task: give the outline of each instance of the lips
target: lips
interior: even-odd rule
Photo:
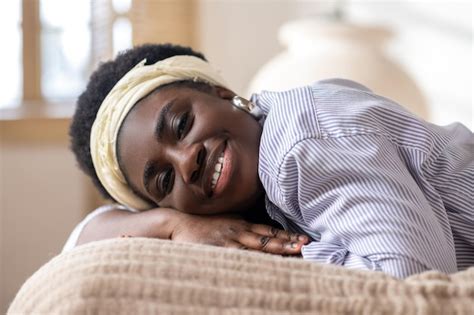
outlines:
[[[204,165],[205,165],[202,181],[204,192],[208,198],[212,197],[214,192],[212,188],[212,177],[214,174],[214,168],[221,154],[224,150],[226,145],[226,141],[222,141],[209,153]]]
[[[209,198],[213,196],[212,182],[212,178],[215,170],[215,166],[218,161],[218,159],[221,154],[225,149],[228,141],[224,141],[218,145],[209,155],[209,157],[205,164],[206,166],[203,178],[203,188],[205,193]]]
[[[221,153],[216,164],[215,165],[215,170],[213,174],[211,182],[212,182],[211,188],[215,191],[215,188],[219,179],[223,169],[224,155],[225,150],[224,152]]]
[[[229,182],[232,175],[233,169],[233,155],[230,147],[226,146],[222,154],[222,166],[219,177],[213,190],[213,193],[216,197],[220,195],[226,188]]]

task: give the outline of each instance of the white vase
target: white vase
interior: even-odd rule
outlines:
[[[395,62],[384,53],[384,44],[391,37],[391,33],[385,28],[353,25],[345,23],[333,22],[324,22],[313,20],[296,20],[284,24],[279,31],[279,40],[287,49],[272,59],[261,68],[251,82],[248,88],[249,92],[258,92],[262,90],[280,91],[312,83],[318,80],[336,77],[350,79],[361,83],[378,94],[394,100],[425,119],[429,118],[425,99],[412,78]]]

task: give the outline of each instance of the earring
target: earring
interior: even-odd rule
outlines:
[[[248,100],[247,100],[237,95],[232,98],[232,104],[237,107],[249,113],[250,113],[255,106],[255,105]]]
[[[254,118],[259,119],[261,118],[263,114],[259,107],[258,107],[253,103],[250,101],[237,95],[233,97],[231,101],[233,105],[246,112],[253,116]]]

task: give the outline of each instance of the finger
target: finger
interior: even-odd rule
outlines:
[[[255,233],[246,231],[241,233],[236,241],[247,248],[251,250],[256,250],[274,254],[298,254],[301,252],[301,248],[304,244],[300,242],[297,242],[286,239],[278,238],[266,235],[262,235]]]
[[[250,227],[250,231],[265,236],[269,236],[275,238],[283,239],[284,240],[297,242],[301,242],[305,243],[309,241],[309,239],[307,236],[295,233],[293,233],[270,226],[266,225],[258,224],[252,224]]]

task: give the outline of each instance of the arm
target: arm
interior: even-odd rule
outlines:
[[[186,214],[169,208],[158,208],[142,212],[133,212],[112,208],[91,218],[79,232],[77,244],[72,244],[71,248],[78,245],[93,241],[123,236],[144,237],[175,240],[175,241],[199,243],[234,248],[251,249],[276,254],[299,254],[302,246],[308,241],[307,237],[291,233],[266,225],[249,223],[237,216],[226,215],[206,216],[201,216]]]
[[[172,226],[173,220],[176,215],[174,210],[162,208],[141,212],[134,212],[115,209],[99,214],[88,223],[84,227],[78,238],[77,245],[79,245],[93,241],[124,236],[135,236],[165,239],[170,239],[172,231]]]
[[[320,233],[320,239],[303,248],[302,253],[305,259],[371,270],[378,270],[402,278],[425,270],[436,269],[448,273],[457,271],[453,240],[446,215],[443,209],[433,209],[407,167],[396,147],[385,137],[373,134],[327,139],[310,139],[300,142],[286,158],[287,165],[298,165],[298,173],[306,175],[299,177],[299,182],[293,187],[282,170],[280,186],[287,196],[296,195],[306,202],[298,204],[305,223],[312,231]],[[418,152],[411,152],[416,156],[424,153]],[[304,160],[308,155],[313,158]],[[292,205],[287,200],[288,208]]]

